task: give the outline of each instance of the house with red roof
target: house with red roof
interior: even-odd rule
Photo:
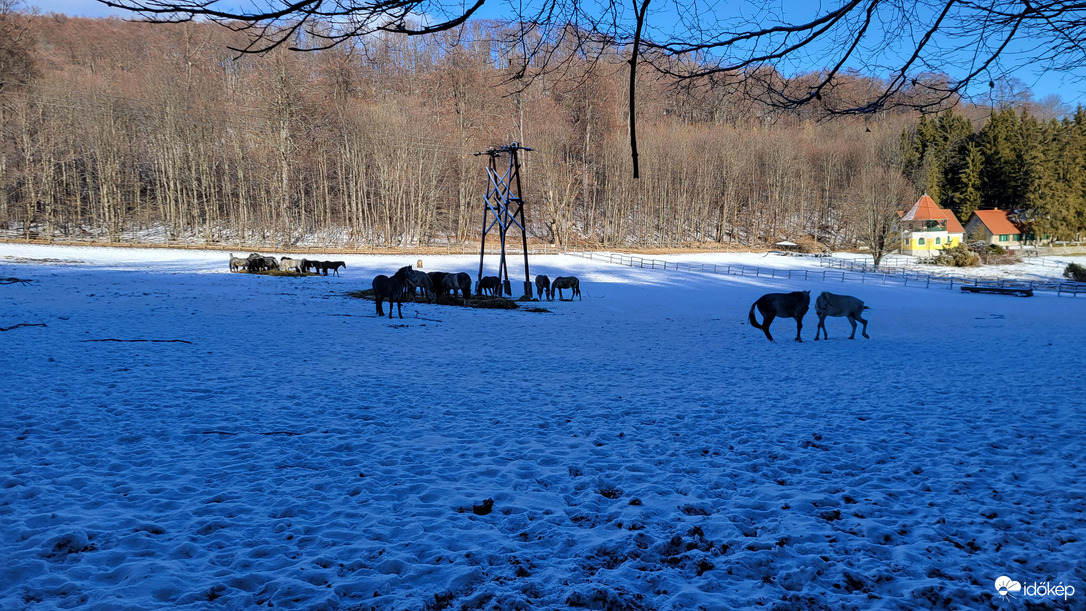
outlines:
[[[960,245],[966,231],[951,210],[939,208],[930,196],[924,194],[910,209],[902,214],[900,222],[901,226],[901,253],[923,257],[931,257],[937,255],[940,250]]]
[[[1009,219],[1007,211],[1001,210],[977,210],[972,213],[965,226],[967,234],[971,240],[982,240],[989,244],[994,244],[1006,248],[1019,248],[1022,244],[1022,231]]]

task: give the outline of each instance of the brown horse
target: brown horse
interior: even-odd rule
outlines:
[[[795,318],[797,325],[797,334],[795,340],[802,343],[800,334],[802,327],[802,320],[809,308],[810,302],[810,291],[800,291],[789,293],[774,293],[763,295],[752,305],[748,315],[748,320],[752,326],[763,331],[769,341],[775,341],[769,331],[770,325],[776,317]],[[754,313],[756,307],[763,316],[763,323],[759,324],[756,319]]]

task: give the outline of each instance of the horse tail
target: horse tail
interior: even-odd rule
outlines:
[[[757,305],[757,301],[752,304],[752,305],[748,315],[748,319],[750,324],[754,327],[758,329],[764,329],[764,326],[758,323],[755,317],[755,308]]]
[[[870,306],[863,305],[862,310],[867,310],[871,309]]]

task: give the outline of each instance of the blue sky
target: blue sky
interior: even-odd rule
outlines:
[[[1072,108],[1080,104],[1086,106],[1086,82],[1083,77],[1031,68],[1018,69],[1013,75],[1032,91],[1035,99],[1039,100],[1049,95],[1058,95],[1064,103]],[[26,5],[37,8],[43,13],[57,12],[74,16],[95,17],[114,16],[127,17],[133,14],[129,12],[110,8],[95,0],[23,0]],[[498,5],[504,7],[505,3],[499,2]],[[975,100],[982,103],[984,100]]]

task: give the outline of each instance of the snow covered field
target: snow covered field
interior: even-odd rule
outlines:
[[[543,303],[549,314],[406,304],[403,320],[376,319],[373,303],[344,296],[417,257],[350,256],[342,277],[281,278],[227,273],[227,253],[0,245],[0,275],[33,281],[0,286],[0,328],[42,323],[0,332],[0,364],[9,376],[0,400],[0,609],[246,609],[260,606],[305,609],[1086,609],[1086,299],[1041,293],[1028,299],[915,288],[779,280],[625,268],[568,256],[533,256],[531,272],[581,277],[583,301]],[[869,305],[870,339],[849,340],[845,319],[828,319],[830,341],[813,342],[816,317],[808,313],[800,345],[790,318],[773,322],[774,344],[745,322],[752,302],[763,293],[810,289],[857,295]],[[424,270],[476,272],[475,257],[424,257]],[[799,258],[713,255],[763,266],[809,265]],[[1004,598],[994,586],[1002,575],[1024,586]]]

